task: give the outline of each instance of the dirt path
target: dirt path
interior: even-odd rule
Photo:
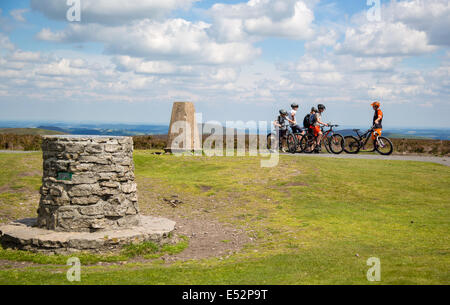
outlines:
[[[347,159],[360,159],[383,160],[406,161],[429,162],[441,164],[446,166],[450,166],[450,157],[437,157],[425,156],[403,155],[397,155],[385,156],[373,154],[359,154],[355,155],[349,154],[342,154],[338,155],[330,154],[325,154],[296,154],[295,155],[289,154],[283,154],[286,155],[296,156],[315,157],[342,158]]]

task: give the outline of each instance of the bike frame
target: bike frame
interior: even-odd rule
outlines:
[[[324,131],[324,126],[321,126],[321,130],[323,135],[319,144],[319,146],[322,145],[322,142],[324,138],[328,138],[330,135],[331,132],[331,136],[336,132],[333,130],[334,126],[330,127],[330,129],[326,131]],[[312,135],[316,141],[317,137],[312,133]]]
[[[338,126],[332,126],[326,131],[324,131],[324,126],[321,126],[321,130],[323,135],[321,139],[319,144],[317,146],[321,147],[323,143],[323,140],[335,134],[335,132],[333,129],[333,128]],[[311,132],[311,128],[310,130],[309,128],[307,133],[309,133],[313,138],[315,144],[315,139],[316,141],[318,137],[315,136],[314,133]],[[307,135],[306,133],[305,137]]]
[[[368,142],[371,137],[371,135],[374,131],[373,127],[366,132],[360,135],[359,133],[360,132],[355,130],[356,134],[357,134],[359,143],[361,148],[365,148]],[[376,139],[377,141],[378,139],[378,135]]]

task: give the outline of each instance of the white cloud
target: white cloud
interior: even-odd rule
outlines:
[[[14,61],[35,62],[41,60],[41,56],[40,53],[36,52],[29,52],[20,50],[16,50],[15,52],[11,54],[8,59]]]
[[[180,74],[189,73],[193,70],[192,66],[179,66],[167,61],[145,61],[141,59],[137,58],[133,58],[128,56],[117,56],[112,59],[120,71],[128,72],[132,71],[138,74]]]
[[[335,71],[336,69],[335,65],[326,60],[323,60],[317,59],[309,55],[304,55],[299,61],[294,68],[295,71],[308,72],[328,72]]]
[[[26,20],[23,14],[28,12],[30,10],[26,9],[15,9],[10,11],[10,15],[17,21],[21,22],[25,22]]]
[[[81,0],[81,23],[88,23],[113,24],[123,24],[135,20],[140,20],[150,18],[160,18],[165,16],[172,11],[178,9],[188,9],[192,4],[198,0],[130,0]],[[66,4],[66,0],[31,0],[31,8],[40,12],[50,19],[62,20],[66,20],[66,13],[69,8]]]
[[[36,37],[43,40],[78,43],[90,41],[101,42],[105,45],[105,49],[108,53],[113,54],[146,58],[154,60],[165,60],[184,61],[192,63],[221,64],[234,64],[245,63],[251,60],[261,52],[246,42],[218,42],[208,35],[209,24],[202,22],[193,23],[182,19],[169,19],[163,22],[159,22],[146,19],[128,25],[112,27],[93,24],[87,25],[72,24],[63,31],[54,33],[47,29],[42,30]]]
[[[412,29],[401,23],[370,22],[362,25],[356,28],[348,28],[345,34],[345,41],[336,45],[335,50],[339,53],[343,54],[348,53],[360,56],[400,56],[419,55],[434,51],[438,48],[429,45],[427,36],[425,32]]]
[[[4,34],[0,32],[0,50],[2,49],[10,51],[13,51],[15,48],[14,44],[10,41],[9,37]]]
[[[356,57],[350,55],[346,56],[338,56],[341,57],[335,60],[340,60],[340,67],[351,70],[357,72],[382,72],[393,71],[396,65],[401,62],[401,58],[397,57]]]
[[[339,37],[338,32],[333,29],[327,29],[322,33],[318,33],[313,40],[309,41],[305,43],[305,48],[308,50],[317,50],[321,48],[322,47],[330,47],[335,45],[337,40]]]
[[[0,67],[2,67],[2,69],[5,69],[10,70],[8,69],[15,70],[21,70],[25,67],[25,63],[21,62],[12,62],[0,57]]]
[[[41,40],[48,41],[60,42],[64,40],[66,35],[68,35],[63,32],[59,32],[55,33],[53,32],[48,28],[44,28],[37,34],[37,38]]]
[[[410,27],[419,31],[424,31],[428,36],[430,44],[446,46],[450,46],[450,31],[448,30],[450,27],[450,2],[447,0],[412,0],[410,1],[393,1],[383,8],[383,14],[385,19],[391,22],[401,22]]]
[[[412,56],[424,54],[432,52],[439,48],[435,46],[450,46],[450,33],[447,28],[450,28],[450,2],[447,0],[431,0],[427,1],[419,0],[410,0],[406,1],[392,1],[382,6],[381,11],[381,20],[377,22],[368,20],[364,11],[354,15],[351,19],[353,24],[346,29],[344,42],[336,44],[335,50],[343,54],[352,54],[358,56]]]
[[[225,4],[215,4],[211,10],[215,25],[212,29],[219,38],[226,41],[234,41],[243,39],[247,37],[261,38],[266,37],[283,37],[291,39],[307,39],[311,37],[313,33],[312,26],[314,19],[314,13],[303,1],[285,0],[251,0],[245,3],[231,5]]]
[[[91,72],[87,69],[80,67],[80,61],[72,61],[68,59],[61,59],[59,61],[43,65],[37,69],[36,73],[40,75],[49,76],[67,76],[71,77],[76,76],[88,76]]]
[[[238,77],[238,73],[235,69],[231,68],[221,68],[217,70],[210,74],[211,79],[212,79],[219,82],[232,82],[236,81]]]

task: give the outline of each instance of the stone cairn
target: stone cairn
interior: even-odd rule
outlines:
[[[139,224],[139,215],[137,192],[134,174],[133,155],[133,143],[130,137],[54,137],[44,137],[42,146],[43,154],[43,184],[40,190],[41,196],[37,223],[39,227],[57,231],[68,231],[91,232],[108,228],[118,228],[135,226]]]
[[[125,244],[147,241],[166,243],[175,227],[175,222],[164,218],[139,215],[137,191],[134,173],[133,152],[133,142],[131,137],[90,136],[65,136],[45,136],[42,143],[43,157],[43,177],[37,218],[22,219],[0,227],[0,241],[3,247],[49,253],[66,254],[82,250],[98,252],[107,251],[118,248]]]

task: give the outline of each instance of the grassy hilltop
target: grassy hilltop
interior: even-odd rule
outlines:
[[[448,222],[450,218],[450,168],[441,165],[422,162],[309,158],[281,156],[279,166],[272,169],[260,168],[260,157],[198,157],[156,156],[147,151],[136,151],[134,156],[141,212],[150,215],[160,215],[176,220],[179,226],[180,243],[160,250],[151,245],[132,246],[116,254],[106,255],[78,254],[82,262],[82,284],[372,284],[366,280],[367,258],[378,257],[381,261],[381,284],[450,284],[450,228]],[[0,222],[4,223],[17,218],[34,217],[38,203],[42,161],[40,153],[24,154],[0,154]],[[51,257],[12,250],[0,250],[0,284],[70,284],[66,279],[66,257],[58,256]],[[173,207],[164,199],[177,196],[183,203]]]

